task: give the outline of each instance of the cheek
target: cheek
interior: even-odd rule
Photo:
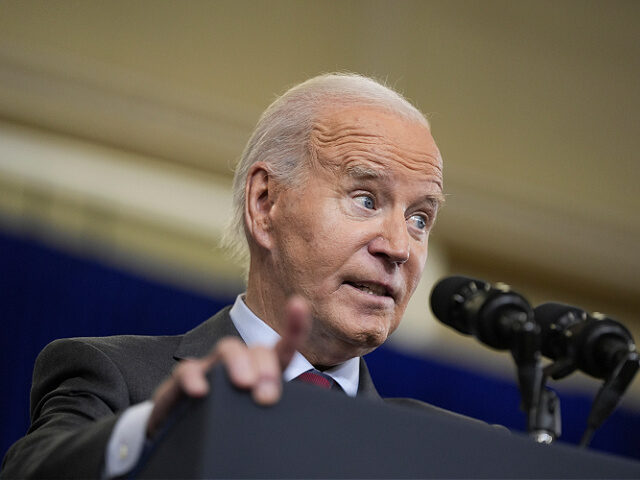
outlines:
[[[310,294],[320,286],[322,282],[333,274],[338,266],[343,262],[340,245],[342,238],[336,232],[335,222],[330,218],[309,215],[302,218],[298,215],[290,218],[285,218],[283,223],[285,227],[278,229],[281,234],[277,237],[274,262],[276,268],[283,266],[285,278],[295,288],[299,288]]]
[[[319,208],[309,214],[307,221],[294,223],[298,235],[318,264],[331,264],[337,261],[344,261],[356,248],[362,234],[363,226],[358,222],[350,221],[339,208],[331,205],[325,205],[324,208]]]
[[[427,258],[427,242],[414,250],[415,254],[413,257],[413,261],[410,261],[407,265],[406,275],[405,279],[407,288],[407,293],[404,304],[408,303],[411,296],[414,292],[422,276]]]

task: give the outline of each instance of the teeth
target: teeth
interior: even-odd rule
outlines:
[[[371,284],[366,284],[354,283],[353,286],[366,293],[373,295],[382,296],[386,296],[386,290],[383,286]]]

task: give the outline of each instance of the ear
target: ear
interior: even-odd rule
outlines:
[[[267,249],[272,248],[272,225],[271,218],[273,206],[276,197],[275,184],[271,177],[266,165],[264,162],[257,162],[251,166],[247,176],[245,187],[245,225],[249,234],[257,244]]]

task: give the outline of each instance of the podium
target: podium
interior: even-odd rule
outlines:
[[[218,367],[210,374],[211,392],[205,399],[187,399],[177,409],[132,476],[139,478],[599,478],[640,478],[640,462],[584,450],[565,445],[538,445],[525,436],[460,417],[429,409],[402,407],[356,398],[298,383],[284,384],[282,400],[274,406],[262,407],[253,403],[249,393],[232,387],[222,367]]]

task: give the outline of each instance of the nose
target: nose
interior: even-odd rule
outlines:
[[[368,247],[370,254],[383,257],[389,262],[398,265],[404,264],[409,260],[410,254],[410,238],[403,212],[391,213],[381,221],[379,234],[371,240]]]

